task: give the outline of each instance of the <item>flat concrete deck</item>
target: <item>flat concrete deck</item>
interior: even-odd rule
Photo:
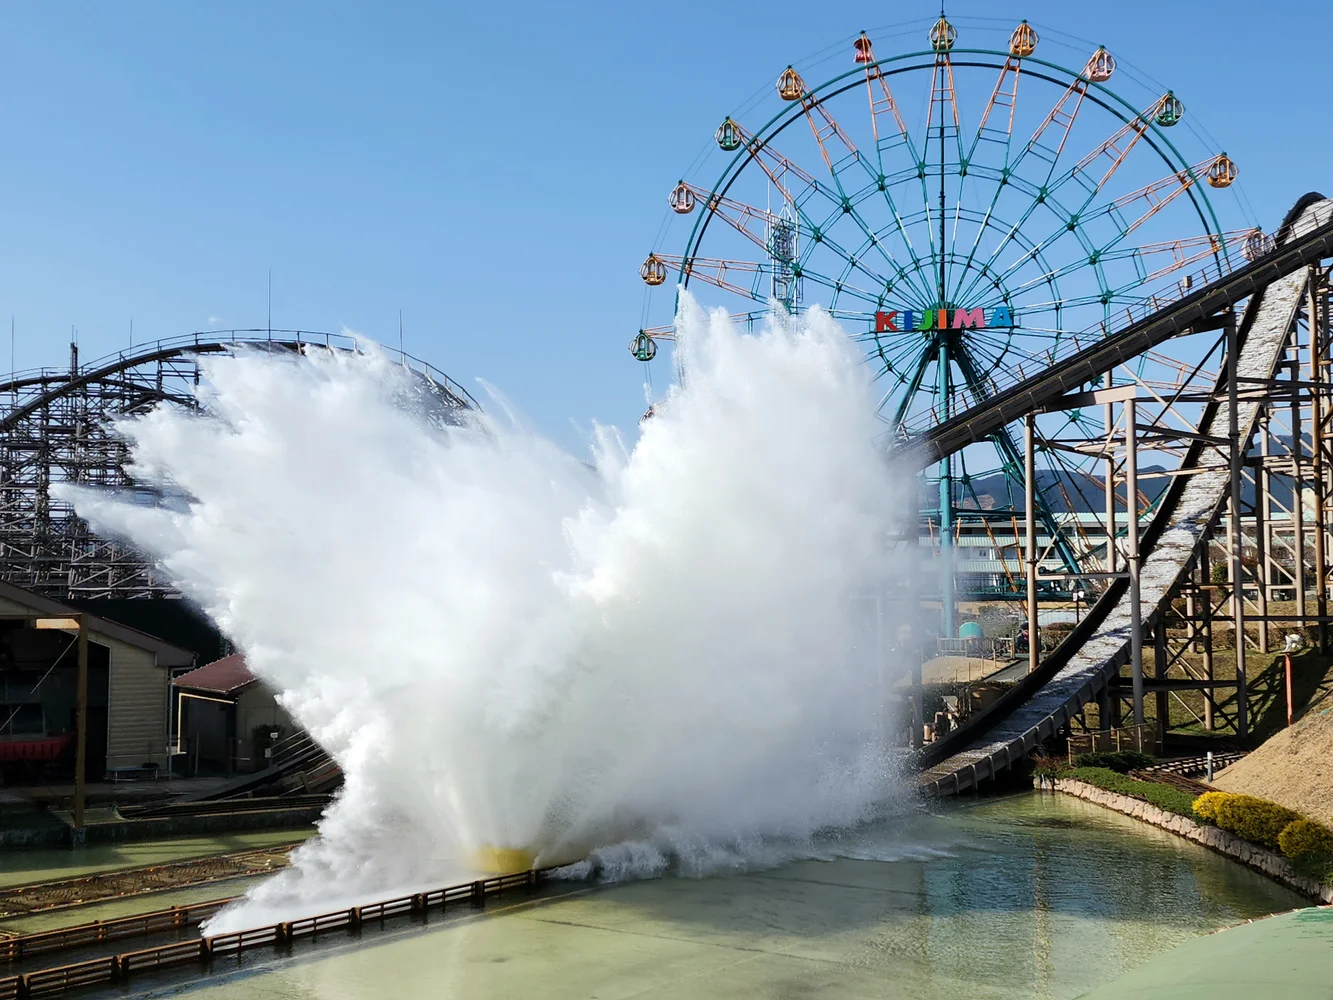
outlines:
[[[1254,1000],[1271,997],[1286,1000],[1328,1000],[1333,997],[1333,906],[1298,910],[1249,923],[1185,943],[1108,984],[1085,994],[1082,1000],[1169,1000]]]

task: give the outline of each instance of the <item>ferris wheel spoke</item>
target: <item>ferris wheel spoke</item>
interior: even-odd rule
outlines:
[[[893,429],[900,429],[908,412],[914,403],[918,403],[925,375],[936,359],[933,352],[922,346],[919,350],[916,361],[911,370],[911,375],[906,384],[906,388],[899,399],[890,422]]]
[[[1259,230],[1247,229],[1231,231],[1220,235],[1211,233],[1177,240],[1145,244],[1133,247],[1124,247],[1099,250],[1101,260],[1106,263],[1128,261],[1135,270],[1136,280],[1119,288],[1107,290],[1111,299],[1117,298],[1134,288],[1144,286],[1206,260],[1227,255],[1230,247],[1240,245]],[[1087,260],[1078,259],[1064,265],[1060,268],[1015,287],[1015,295],[1033,285],[1074,273],[1087,265]]]
[[[1235,176],[1235,166],[1225,154],[1203,161],[1188,169],[1176,172],[1113,201],[1088,219],[1103,217],[1113,220],[1119,230],[1119,235],[1100,248],[1100,252],[1105,253],[1139,228],[1198,183],[1201,177],[1208,177],[1213,186],[1221,187],[1229,185]],[[1229,174],[1224,183],[1216,183],[1213,178],[1216,172],[1218,180]]]
[[[920,263],[912,253],[912,266],[899,262],[881,235],[873,230],[862,213],[850,199],[844,206],[833,212],[810,234],[816,242],[825,243],[844,260],[849,271],[854,268],[869,276],[877,283],[883,284],[883,277],[867,268],[864,263],[865,256],[872,251],[892,270],[892,277],[885,289],[886,294],[904,280],[914,287],[919,287]],[[853,253],[831,238],[831,231],[841,218],[849,218],[858,228],[864,240]],[[899,231],[905,236],[905,230],[900,227]],[[883,295],[878,300],[883,304]]]
[[[834,205],[841,205],[842,200],[840,195],[819,182],[815,177],[775,149],[770,141],[754,135],[735,122],[739,138],[755,163],[781,195],[782,199],[798,211],[816,194]]]
[[[868,37],[863,31],[855,44],[856,59],[865,65],[865,77],[872,131],[876,146],[878,174],[880,178],[887,178],[892,172],[885,167],[884,155],[905,146],[912,163],[914,172],[924,169],[925,163],[918,151],[889,86],[888,80],[875,57]]]
[[[995,228],[1003,234],[995,249],[983,264],[977,265],[974,258],[970,257],[968,267],[964,269],[964,275],[971,273],[971,279],[964,288],[961,283],[955,294],[955,301],[970,300],[987,281],[995,288],[1002,288],[1009,271],[998,272],[994,266],[1007,247],[1015,246],[1024,252],[1017,262],[1019,267],[1030,261],[1043,269],[1049,275],[1056,269],[1046,263],[1044,253],[1047,248],[1035,243],[1023,234],[1021,227],[1032,215],[1039,203],[1035,198],[1025,209],[1019,222],[1012,224],[999,223],[991,212],[985,215],[982,225]],[[1055,281],[1053,275],[1049,280]]]
[[[845,206],[849,204],[848,192],[843,185],[838,172],[853,161],[864,170],[872,182],[879,176],[865,161],[856,145],[835,118],[824,102],[806,89],[804,82],[790,67],[783,76],[784,81],[790,82],[799,94],[800,106],[831,177]]]
[[[1037,518],[1057,542],[1056,548],[1062,562],[1070,572],[1077,572],[1077,558],[1069,544],[1058,541],[1063,537],[1056,519],[1046,502],[1042,491],[1037,492]],[[1023,465],[1022,458],[1008,427],[1004,427],[990,437],[1000,455],[1002,465],[1007,466],[1011,477],[1018,474]],[[965,382],[979,398],[987,398],[985,383],[980,377],[966,345],[962,345],[954,357]]]
[[[1164,104],[1176,100],[1169,92],[1138,115],[1128,121],[1063,174],[1048,181],[1044,188],[1052,196],[1071,181],[1077,181],[1086,194],[1084,200],[1070,215],[1075,218],[1081,216],[1093,199],[1106,187],[1121,165],[1125,163],[1133,149],[1144,136],[1154,119],[1162,119]]]
[[[1118,199],[1085,220],[1089,222],[1099,218],[1110,221],[1113,235],[1098,245],[1094,243],[1087,261],[1073,260],[1058,271],[1048,271],[1042,278],[1054,278],[1088,264],[1101,275],[1099,268],[1102,260],[1131,234],[1196,184],[1199,175],[1207,176],[1219,167],[1219,161],[1225,161],[1222,169],[1229,169],[1234,178],[1234,165],[1223,155],[1203,162],[1193,168],[1175,173]],[[1036,249],[1024,255],[999,274],[1002,280],[1010,278],[1040,250],[1046,250],[1069,231],[1066,225],[1054,231],[1036,244]],[[1103,295],[1111,295],[1103,280],[1101,291]]]
[[[987,222],[997,208],[1001,196],[1009,179],[1013,132],[1018,103],[1018,93],[1021,76],[1022,57],[1032,54],[1036,44],[1036,35],[1024,21],[1011,36],[1009,44],[1009,56],[1005,60],[983,113],[965,160],[970,167],[975,159],[978,147],[982,141],[998,144],[1003,150],[1003,164],[999,171],[987,178],[993,182],[991,197],[968,253],[963,269],[965,275],[974,261],[988,227]],[[962,184],[960,179],[958,203],[962,202]]]
[[[873,361],[879,368],[878,377],[889,375],[894,377],[895,385],[887,391],[890,396],[905,384],[909,386],[909,392],[918,391],[910,389],[910,385],[922,352],[919,343],[912,344],[887,345],[882,342],[876,342],[876,349],[867,352],[866,358]]]
[[[845,296],[864,303],[872,307],[877,307],[882,297],[879,293],[869,291],[826,276],[808,269],[803,266],[799,273],[800,279],[831,290],[835,294],[830,305],[836,307],[838,299]]]
[[[931,95],[926,118],[928,131],[923,143],[923,147],[942,137],[946,142],[952,137],[956,157],[960,163],[963,158],[960,115],[956,97],[956,88],[952,62],[948,48],[941,49],[937,47],[935,61]],[[940,131],[933,140],[930,133],[937,128],[934,124],[937,106],[940,119]]]
[[[759,302],[767,301],[768,296],[761,291],[760,281],[766,276],[771,275],[771,267],[749,261],[731,260],[696,257],[685,259],[677,255],[655,253],[654,256],[669,268],[676,271],[684,277],[691,277],[740,296]],[[747,274],[753,276],[749,287],[736,284],[728,277],[734,274]]]
[[[966,158],[969,163],[974,159],[979,144],[984,141],[997,143],[1004,149],[1003,165],[1008,168],[1009,163],[1021,72],[1021,57],[1014,53],[1015,40],[1011,37],[1010,54],[1003,65],[981,117]],[[997,120],[993,123],[992,116]]]
[[[767,253],[769,249],[767,235],[768,229],[778,221],[778,216],[733,198],[719,195],[683,181],[681,185],[690,190],[714,217],[720,219]]]
[[[1115,68],[1115,59],[1103,48],[1099,47],[1078,75],[1065,90],[1024,147],[1014,165],[1030,154],[1048,164],[1046,181],[1050,180],[1084,104],[1088,87],[1093,83],[1102,83],[1109,79]]]

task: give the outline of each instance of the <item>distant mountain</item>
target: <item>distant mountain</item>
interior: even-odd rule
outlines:
[[[1037,487],[1048,509],[1055,513],[1076,513],[1105,512],[1104,478],[1098,476],[1082,476],[1063,470],[1037,470]],[[972,479],[969,488],[963,491],[960,507],[965,509],[978,507],[970,494],[975,493],[982,509],[1025,511],[1022,482],[1011,482],[1001,473],[997,472]],[[1152,475],[1164,471],[1164,466],[1155,465],[1140,468],[1140,494],[1153,503],[1170,481],[1170,476]],[[1269,481],[1273,502],[1285,509],[1291,509],[1294,495],[1289,478],[1273,475]],[[1247,480],[1242,483],[1243,501],[1248,505],[1254,503],[1255,489],[1253,482]],[[1125,490],[1122,482],[1116,491],[1123,504]]]
[[[1101,512],[1105,510],[1104,478],[1079,475],[1063,470],[1037,470],[1037,489],[1049,510],[1055,513],[1078,513]],[[976,509],[978,499],[980,509],[1025,510],[1022,483],[1010,481],[1003,473],[995,473],[972,479],[969,487],[964,490],[959,507]],[[1162,466],[1149,466],[1139,470],[1141,480],[1139,486],[1140,492],[1151,504],[1170,481],[1166,476],[1147,478],[1151,473],[1164,471]],[[1122,483],[1117,492],[1122,501],[1126,494]]]

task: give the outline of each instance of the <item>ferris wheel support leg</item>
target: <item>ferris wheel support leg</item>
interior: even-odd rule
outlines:
[[[1242,492],[1241,487],[1242,447],[1239,428],[1238,370],[1238,330],[1234,312],[1229,313],[1225,321],[1227,380],[1230,491],[1230,517],[1228,521],[1228,544],[1232,587],[1231,602],[1233,614],[1233,642],[1235,649],[1235,664],[1237,699],[1237,734],[1243,737],[1248,734],[1248,696],[1246,672],[1245,619],[1243,592],[1242,537],[1240,520]]]
[[[1035,452],[1035,416],[1030,412],[1025,418],[1024,451],[1025,491],[1025,546],[1028,642],[1028,673],[1036,671],[1040,658],[1037,583],[1036,495]]]
[[[956,634],[956,603],[954,570],[951,456],[947,455],[941,460],[939,483],[942,631],[945,638],[954,638]],[[942,419],[947,420],[949,415],[950,383],[950,355],[945,335],[941,332],[938,352],[938,387],[943,406]]]

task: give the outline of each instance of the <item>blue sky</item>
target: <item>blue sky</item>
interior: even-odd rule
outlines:
[[[337,331],[344,326],[396,345],[398,310],[403,310],[406,347],[470,386],[478,375],[499,386],[537,428],[576,448],[591,419],[632,427],[643,408],[642,370],[625,350],[639,323],[644,290],[636,272],[663,218],[665,195],[724,115],[771,82],[785,65],[870,26],[932,15],[931,4],[727,2],[531,4],[169,2],[6,4],[0,171],[0,313],[15,316],[17,367],[61,364],[74,326],[85,358],[107,353],[136,342],[219,326],[264,326],[268,270],[273,270],[273,326]],[[1172,87],[1241,166],[1246,195],[1270,229],[1300,193],[1333,189],[1326,55],[1333,33],[1333,5],[1324,0],[1121,2],[1099,5],[1033,0],[1021,5],[967,0],[948,6],[953,16],[1022,17],[1107,46],[1123,60]]]

